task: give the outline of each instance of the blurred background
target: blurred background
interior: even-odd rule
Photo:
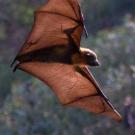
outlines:
[[[81,0],[81,4],[85,18],[85,23],[89,33],[88,39],[82,41],[82,45],[94,50],[98,55],[102,64],[100,68],[92,69],[93,73],[100,84],[103,90],[112,102],[116,109],[122,114],[124,119],[122,123],[118,123],[106,117],[94,115],[83,110],[72,108],[67,108],[60,105],[56,97],[48,87],[38,80],[28,74],[18,71],[14,74],[12,72],[10,68],[10,64],[13,59],[25,40],[31,28],[33,21],[33,13],[36,8],[44,3],[45,0],[0,0],[0,135],[73,135],[135,135],[135,62],[135,0]]]

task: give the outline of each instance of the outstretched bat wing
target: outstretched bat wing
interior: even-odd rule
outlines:
[[[35,16],[34,23],[32,30],[29,35],[26,41],[21,49],[18,54],[16,58],[19,56],[39,50],[49,47],[54,46],[64,45],[65,46],[71,45],[69,42],[67,35],[64,32],[64,30],[70,29],[76,27],[76,28],[72,34],[72,38],[73,38],[75,42],[77,47],[81,46],[80,45],[81,36],[83,32],[84,28],[83,19],[79,4],[77,0],[48,0],[48,2],[41,7],[35,12]]]
[[[78,107],[97,114],[103,114],[108,115],[119,122],[121,119],[120,115],[117,112],[112,106],[109,101],[104,95],[98,86],[91,74],[86,67],[84,68],[79,67],[75,67],[71,65],[65,64],[51,63],[49,64],[37,62],[26,62],[28,63],[23,63],[19,65],[20,69],[33,75],[41,80],[49,86],[50,86],[59,99],[62,104],[67,106],[71,106]],[[40,66],[40,71],[39,69]]]
[[[70,103],[71,106],[73,106],[81,108],[91,112],[93,112],[97,114],[101,114],[106,115],[111,117],[115,120],[120,121],[122,120],[122,117],[120,115],[114,108],[107,97],[105,96],[95,79],[90,71],[87,66],[83,67],[80,67],[77,69],[79,73],[89,80],[89,83],[92,83],[94,86],[96,90],[95,89],[95,94],[86,96],[87,97],[83,97],[78,100],[77,100],[74,102]]]
[[[98,114],[105,114],[111,117],[116,120],[120,120],[121,118],[101,91],[96,82],[89,71],[88,71],[87,67],[74,67],[73,65],[69,64],[55,63],[55,60],[51,63],[46,63],[30,58],[34,57],[38,59],[45,56],[45,51],[47,48],[59,46],[71,46],[74,44],[78,49],[80,46],[80,41],[82,33],[84,29],[83,18],[81,13],[79,4],[78,4],[77,0],[48,0],[47,4],[38,9],[35,13],[35,19],[32,31],[31,32],[23,46],[15,59],[16,60],[23,56],[23,60],[18,64],[17,63],[17,68],[29,73],[34,76],[38,78],[50,86],[57,96],[62,104],[66,105],[79,107]],[[49,57],[54,57],[52,53],[52,56],[49,53],[53,51],[46,51],[46,55],[49,52],[48,56],[50,56],[45,58],[50,59]],[[57,52],[61,52],[59,47]],[[61,59],[62,55],[58,55]],[[69,34],[71,34],[69,38]]]

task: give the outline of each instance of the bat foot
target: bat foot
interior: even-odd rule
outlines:
[[[13,71],[12,69],[13,73],[16,71],[20,64],[20,62],[14,63],[16,62],[15,60],[13,64],[11,64],[11,68],[13,68]],[[14,65],[15,65],[15,66],[14,67]]]

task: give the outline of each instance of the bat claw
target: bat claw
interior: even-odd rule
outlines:
[[[10,65],[11,69],[12,68],[16,61],[16,57]]]
[[[13,72],[15,72],[20,64],[20,62],[18,62],[16,63],[16,59],[11,63],[11,65],[10,64],[11,68],[13,67]],[[15,63],[17,64],[14,66]],[[14,66],[14,67],[13,66]]]
[[[19,63],[13,68],[13,72],[15,72],[19,66],[21,64]]]

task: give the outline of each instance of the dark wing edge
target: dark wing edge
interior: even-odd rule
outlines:
[[[78,4],[78,8],[80,13],[81,20],[83,23],[84,31],[86,39],[87,37],[88,39],[88,35],[89,35],[85,24],[84,23],[84,16],[81,10],[81,6],[78,0],[77,0]]]
[[[106,115],[111,115],[115,120],[120,121],[122,120],[122,117],[121,116],[112,105],[110,101],[104,94],[101,89],[99,85],[90,71],[87,66],[83,68],[83,70],[87,75],[91,81],[95,86],[96,87],[99,94],[103,99],[104,101],[105,99],[105,101],[112,110],[112,112],[109,112],[111,113],[104,111],[105,112],[101,112]]]
[[[85,106],[85,104],[88,105],[82,101],[86,98],[87,101],[85,102],[89,102],[89,99],[92,97],[94,97],[98,99],[98,97],[100,97],[100,101],[102,105],[105,108],[103,109],[99,112],[96,112],[96,111],[92,113],[106,115],[110,117],[119,122],[123,121],[122,120],[122,117],[121,116],[112,105],[107,97],[105,96],[100,87],[94,78],[94,77],[90,71],[87,66],[84,67],[78,67],[80,68],[79,71],[80,69],[79,73],[89,80],[89,81],[93,83],[93,84],[96,88],[97,89],[97,93],[93,94],[95,95],[91,95],[84,97],[82,97],[73,101],[67,105],[71,106],[69,105],[76,107],[74,106],[78,107],[82,107],[80,106],[83,105]],[[88,109],[84,107],[84,109],[87,109],[85,110],[89,111]]]

